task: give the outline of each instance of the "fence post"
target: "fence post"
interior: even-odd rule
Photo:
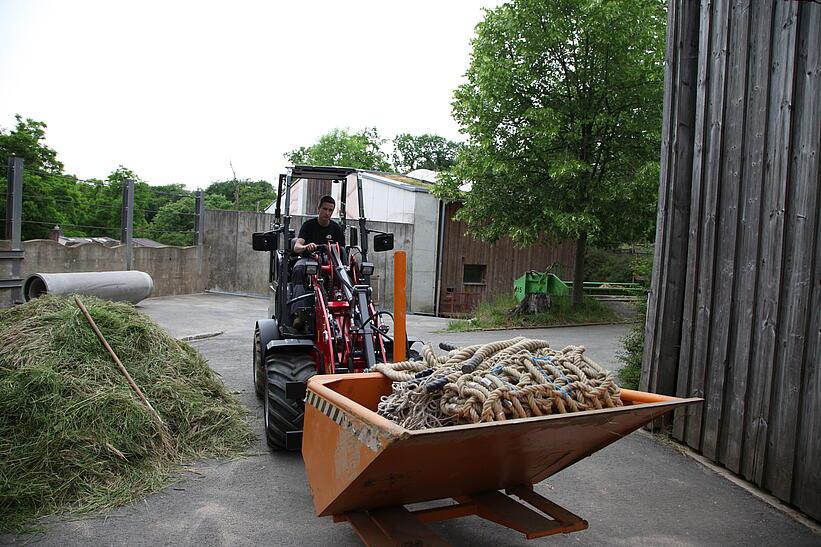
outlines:
[[[4,226],[4,238],[10,241],[0,243],[0,308],[10,306],[22,301],[22,264],[24,256],[22,245],[22,181],[24,162],[22,158],[8,157],[7,174],[5,219]]]
[[[198,279],[201,287],[203,285],[202,280],[204,261],[204,224],[205,218],[204,195],[202,190],[195,191],[195,208],[194,243],[197,248],[197,259]]]
[[[134,180],[124,180],[122,187],[121,241],[125,246],[125,270],[132,270],[133,266],[133,243],[132,239],[133,235]]]
[[[12,156],[8,158],[7,180],[5,234],[5,239],[11,240],[12,250],[21,250],[22,190],[22,180],[24,161],[22,158]]]

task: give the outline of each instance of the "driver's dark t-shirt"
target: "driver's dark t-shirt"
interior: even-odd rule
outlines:
[[[324,244],[328,241],[327,236],[331,235],[331,241],[338,243],[344,247],[345,243],[345,239],[344,234],[339,224],[332,220],[327,227],[322,227],[315,217],[304,222],[301,227],[298,236],[306,243]]]

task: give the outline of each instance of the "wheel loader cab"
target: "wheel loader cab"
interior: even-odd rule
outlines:
[[[364,210],[362,175],[354,168],[296,166],[280,177],[273,225],[270,231],[253,235],[253,249],[269,252],[269,282],[271,293],[268,318],[257,322],[254,340],[254,379],[256,394],[265,401],[266,437],[272,449],[298,449],[300,444],[306,380],[315,374],[360,372],[388,359],[391,339],[381,319],[390,313],[375,310],[369,277],[374,273],[374,264],[368,261],[369,234],[373,233],[373,252],[393,249],[393,234],[367,228]],[[294,245],[297,239],[291,214],[291,197],[306,195],[295,187],[299,184],[310,184],[318,180],[331,181],[339,215],[338,224],[348,245],[344,246],[331,241],[318,246],[315,252],[296,254]],[[346,215],[347,183],[355,178],[358,218],[349,220]],[[317,233],[339,235],[338,228],[328,229],[330,213],[325,209],[318,231],[313,225],[311,239],[317,240]],[[321,199],[316,205],[319,210],[326,201]]]

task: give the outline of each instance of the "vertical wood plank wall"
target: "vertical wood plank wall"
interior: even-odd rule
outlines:
[[[821,325],[820,181],[821,115],[821,3],[797,0],[669,0],[665,101],[656,250],[648,310],[641,387],[659,393],[705,397],[702,407],[676,413],[673,423],[674,437],[815,518],[821,519]]]
[[[575,244],[571,242],[559,242],[553,245],[543,244],[523,248],[517,247],[508,237],[491,244],[480,241],[467,234],[467,225],[462,221],[452,219],[461,206],[457,203],[451,203],[446,206],[442,254],[443,258],[440,288],[441,313],[446,315],[470,313],[478,303],[502,294],[512,294],[514,280],[530,270],[543,271],[555,264],[552,272],[564,280],[571,276],[575,262]],[[463,282],[464,264],[485,265],[485,284],[467,285]],[[457,302],[449,303],[454,294],[463,296]]]

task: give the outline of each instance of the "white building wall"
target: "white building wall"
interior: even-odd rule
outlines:
[[[412,251],[409,256],[413,258],[408,267],[411,277],[409,307],[412,313],[434,314],[435,310],[435,283],[439,218],[439,200],[429,193],[420,193],[414,193],[414,225]]]

